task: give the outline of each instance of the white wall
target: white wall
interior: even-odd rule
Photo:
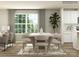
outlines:
[[[0,9],[0,29],[1,27],[1,26],[5,26],[8,25],[8,10],[4,9]]]
[[[45,10],[45,28],[46,32],[54,33],[53,32],[53,30],[51,25],[49,21],[49,18],[51,15],[52,14],[55,12],[58,12],[59,16],[60,14],[60,10],[54,9],[49,9]],[[57,31],[58,32],[60,32],[59,28],[60,30],[60,27],[59,27]],[[61,26],[60,24],[59,26]]]

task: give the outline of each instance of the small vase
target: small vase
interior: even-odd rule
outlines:
[[[40,31],[40,33],[43,33],[43,30],[41,26]]]

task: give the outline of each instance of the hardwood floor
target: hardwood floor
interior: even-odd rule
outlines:
[[[5,50],[7,51],[0,51],[0,56],[17,56],[17,54],[22,47],[22,43],[18,43],[18,42],[14,44],[13,47],[9,47],[9,48]]]
[[[22,48],[22,42],[16,42],[16,44],[13,45],[13,47],[10,47],[10,48],[6,49],[6,51],[0,51],[0,56],[2,57],[3,55],[4,57],[7,56],[7,57],[13,57],[14,56],[14,57],[17,56],[17,57],[20,57],[21,55],[19,55],[17,54],[20,50]],[[74,50],[71,43],[66,43],[63,45],[63,48],[66,53],[68,54],[64,56],[70,57],[71,55],[72,57],[79,56],[79,51],[75,50],[75,49]],[[26,57],[28,57],[26,56]],[[23,56],[23,55],[22,55]],[[53,56],[52,57],[53,57]]]

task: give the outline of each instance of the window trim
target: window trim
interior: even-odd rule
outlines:
[[[39,31],[39,14],[38,13],[15,13],[14,17],[17,17],[15,16],[17,14],[17,15],[20,15],[21,14],[21,15],[24,15],[24,14],[27,15],[27,14],[37,14],[38,15],[38,20],[37,21],[38,22],[38,31]],[[27,29],[25,29],[25,33],[17,33],[15,32],[15,34],[24,34],[27,33]],[[27,23],[27,20],[26,20],[26,23],[23,23],[23,24],[26,24]],[[16,25],[16,24],[20,24],[20,23],[14,23]],[[25,28],[27,28],[26,26],[28,25],[25,25]],[[14,29],[16,31],[16,29]],[[36,27],[34,26],[34,27]],[[26,16],[27,17],[27,16]],[[21,23],[22,24],[22,23]],[[32,23],[31,24],[32,24]],[[35,25],[35,24],[34,24]],[[34,32],[35,32],[35,31]]]

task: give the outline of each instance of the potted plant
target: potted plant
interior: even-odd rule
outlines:
[[[60,27],[59,26],[59,24],[58,24],[60,21],[60,17],[57,13],[56,11],[53,15],[52,13],[50,17],[49,16],[50,24],[51,24],[55,34],[56,31],[56,28]]]

